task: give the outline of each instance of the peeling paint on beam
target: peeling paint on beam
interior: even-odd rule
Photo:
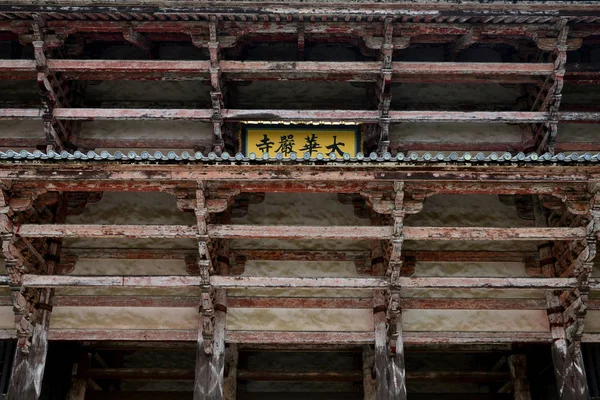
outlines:
[[[235,249],[230,251],[233,259],[237,256],[242,256],[249,260],[263,260],[286,261],[348,261],[365,260],[370,257],[367,251],[331,251],[287,250],[269,250]]]
[[[225,337],[226,343],[257,344],[284,344],[288,345],[299,344],[338,344],[349,345],[372,344],[375,340],[373,332],[288,332],[242,331],[227,331]]]
[[[482,299],[460,298],[402,298],[401,303],[402,309],[453,309],[476,310],[544,310],[548,307],[545,299]]]
[[[500,333],[490,332],[476,332],[472,333],[458,332],[405,332],[403,334],[403,340],[405,344],[412,345],[438,345],[442,344],[455,345],[488,344],[502,344],[525,343],[549,343],[553,342],[550,332],[504,332]]]
[[[197,330],[117,330],[113,329],[109,330],[95,330],[73,329],[53,329],[51,328],[48,335],[49,341],[84,341],[82,340],[107,341],[111,340],[120,341],[145,341],[196,342],[198,334]]]
[[[510,184],[531,185],[533,191],[538,183],[558,185],[562,183],[572,185],[582,184],[600,179],[600,167],[592,165],[584,169],[571,166],[526,165],[488,166],[484,165],[466,166],[458,170],[455,165],[421,165],[377,164],[373,163],[349,166],[327,165],[270,164],[264,165],[236,165],[229,163],[222,165],[205,164],[201,166],[182,164],[171,165],[165,164],[126,164],[94,161],[85,163],[77,162],[59,164],[51,162],[13,163],[0,162],[0,179],[8,179],[16,183],[35,182],[46,187],[53,185],[83,185],[85,181],[105,182],[111,185],[126,184],[132,182],[143,182],[149,185],[156,185],[156,181],[167,183],[177,183],[194,182],[199,180],[243,183],[250,182],[269,182],[298,181],[307,184],[327,181],[331,183],[344,182],[360,183],[404,181],[419,181],[442,182],[455,181],[463,183]]]
[[[368,309],[372,308],[372,298],[317,298],[277,297],[230,297],[228,300],[228,308],[301,308],[330,309]]]
[[[149,296],[99,296],[95,295],[83,296],[55,296],[53,299],[53,306],[83,307],[194,307],[198,307],[200,300],[200,296],[196,297]]]
[[[388,279],[378,278],[329,278],[325,277],[313,278],[289,278],[267,277],[239,277],[211,276],[211,283],[212,287],[229,289],[232,288],[336,288],[359,289],[368,289],[387,288],[390,287]]]
[[[213,111],[209,109],[121,109],[99,108],[55,108],[53,112],[55,118],[63,120],[190,120],[209,121]]]
[[[282,226],[272,225],[268,226],[264,225],[208,225],[208,233],[211,238],[233,239],[246,238],[267,238],[290,239],[323,239],[356,240],[370,240],[385,239],[391,237],[393,227],[383,226]]]
[[[193,255],[198,251],[195,249],[149,249],[141,248],[137,249],[133,248],[63,248],[61,257],[76,256],[82,259],[143,259],[154,260],[159,259],[163,260],[168,259],[179,259],[183,260],[186,256]]]
[[[22,280],[23,286],[32,287],[95,287],[99,286],[110,287],[119,287],[142,288],[146,287],[167,288],[199,287],[201,282],[200,276],[89,276],[39,275],[25,274]],[[382,278],[288,278],[266,277],[232,277],[211,275],[211,285],[216,288],[288,288],[292,287],[309,288],[346,288],[350,289],[377,288],[389,288],[389,281]]]
[[[394,74],[405,75],[437,75],[441,76],[448,75],[472,75],[495,76],[527,75],[542,76],[551,74],[555,66],[551,63],[504,63],[450,62],[394,62],[392,68]]]
[[[478,252],[474,251],[413,251],[407,250],[403,252],[403,256],[412,257],[419,261],[434,261],[457,262],[523,262],[524,259],[528,257],[538,257],[538,252],[520,252],[482,251]]]
[[[363,372],[359,370],[357,371],[318,371],[314,372],[304,371],[266,371],[239,369],[237,372],[237,380],[260,381],[289,381],[334,382],[361,382],[363,378]]]
[[[403,234],[406,240],[460,240],[465,241],[472,240],[476,241],[483,240],[529,240],[533,241],[554,240],[583,240],[586,236],[586,231],[585,227],[577,228],[501,228],[457,227],[411,227],[403,227]]]
[[[65,224],[25,224],[16,228],[15,234],[24,237],[41,237],[64,238],[197,238],[197,228],[194,226],[176,225],[87,225]]]

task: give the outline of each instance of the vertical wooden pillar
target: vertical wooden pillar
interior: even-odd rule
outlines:
[[[558,291],[552,291],[547,293],[548,314],[553,341],[551,346],[551,350],[559,398],[561,400],[589,400],[589,395],[579,340],[575,337],[568,335],[565,325],[565,320],[560,297],[562,293]],[[557,276],[552,247],[552,243],[548,242],[538,245],[541,268],[545,277],[553,277]],[[534,218],[536,226],[545,227],[549,225],[546,213],[540,201],[536,198],[534,202]]]
[[[224,400],[235,400],[237,392],[237,373],[239,353],[237,344],[230,344],[225,351],[225,362],[227,369],[226,375],[224,379],[223,388],[223,396]]]
[[[71,387],[67,396],[67,400],[84,400],[87,388],[87,382],[88,372],[90,367],[91,355],[87,352],[81,353],[76,365],[76,370],[72,379]]]
[[[376,382],[373,375],[373,371],[374,367],[375,359],[374,351],[371,345],[364,345],[362,353],[363,369],[363,386],[364,400],[376,400]]]
[[[526,356],[522,354],[517,355],[512,355],[508,357],[508,362],[513,389],[514,400],[531,400],[529,384],[527,377],[527,367]]]
[[[53,289],[40,288],[38,301],[34,306],[38,314],[32,328],[31,345],[26,346],[27,351],[17,345],[14,359],[8,393],[8,400],[36,400],[40,398],[48,348],[48,332],[52,306]],[[57,258],[60,253],[61,241],[51,240],[48,244],[46,251],[45,270],[46,274],[54,274],[57,266]],[[52,220],[53,223],[64,223],[66,218],[67,206],[66,196],[61,195],[57,203]],[[20,301],[29,301],[22,297],[14,296],[18,293],[13,293],[13,303],[15,298],[20,299],[15,305],[15,309]],[[30,323],[21,317],[20,324]]]
[[[29,353],[24,353],[18,346],[16,349],[8,393],[8,400],[36,400],[40,397],[48,346],[48,332],[49,312],[45,311],[44,314],[46,315],[40,323],[36,324],[33,330],[33,335],[29,349]]]
[[[205,353],[204,338],[202,328],[202,321],[199,332],[196,365],[196,372],[194,394],[194,400],[223,400],[223,383],[225,359],[225,331],[226,309],[226,301],[225,290],[221,289],[216,291],[215,300],[214,333],[212,350],[212,354]]]
[[[391,362],[390,387],[390,399],[407,400],[407,393],[405,381],[405,373],[404,350],[402,324],[402,316],[401,312],[397,312],[393,317],[396,328],[397,339],[395,345],[395,354],[392,358]],[[399,294],[397,299],[392,299],[392,302],[399,301]]]
[[[387,400],[389,395],[388,378],[388,372],[390,364],[389,359],[389,354],[387,340],[387,331],[386,316],[385,297],[383,291],[375,291],[374,298],[375,348],[375,363],[376,395],[377,400]]]

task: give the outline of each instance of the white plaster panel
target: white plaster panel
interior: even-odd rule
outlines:
[[[442,276],[471,277],[528,277],[524,264],[520,262],[421,262],[417,261],[414,276],[433,276],[431,277]]]
[[[597,143],[600,139],[600,124],[561,124],[559,132],[557,136],[557,145],[562,142],[587,143]]]
[[[245,270],[242,276],[275,277],[354,277],[358,276],[355,266],[353,262],[277,261],[267,261],[249,260],[246,265]],[[228,290],[228,295],[236,297],[254,296],[263,297],[363,297],[372,295],[372,290],[307,289],[283,288],[281,289],[236,289]]]
[[[457,84],[459,83],[448,84],[407,83],[392,84],[392,108],[396,104],[444,104],[452,107],[459,103],[494,104],[513,104],[520,94],[516,87],[506,87],[499,84]]]
[[[585,320],[584,327],[584,331],[590,333],[595,333],[600,332],[600,310],[588,310]]]
[[[132,101],[136,102],[143,101],[147,102],[158,101],[185,102],[194,102],[209,103],[211,87],[199,81],[116,81],[106,80],[97,85],[88,85],[86,92],[86,100],[91,101]]]
[[[355,109],[367,107],[366,89],[362,87],[357,87],[345,82],[275,81],[256,81],[251,84],[238,86],[237,108],[262,109],[277,108],[290,109],[294,108],[305,109],[325,108],[332,109]]]
[[[295,309],[237,308],[233,309],[229,308],[227,315],[227,330],[284,331],[320,331],[324,332],[331,331],[373,331],[373,315],[372,310],[366,309]]]
[[[66,296],[70,295],[75,296],[158,296],[193,297],[199,297],[200,289],[196,287],[176,288],[135,288],[113,287],[61,287],[55,289],[55,294],[58,296]]]
[[[15,329],[15,318],[12,306],[4,306],[0,307],[0,329]]]
[[[281,225],[299,225],[328,226],[345,225],[366,226],[370,225],[370,220],[357,218],[354,214],[353,205],[342,205],[337,199],[337,195],[325,193],[319,194],[286,193],[284,194],[266,194],[265,199],[261,204],[250,204],[248,213],[245,217],[232,219],[232,223],[236,224]],[[300,249],[323,250],[352,250],[369,249],[371,244],[367,241],[330,240],[289,240],[267,239],[240,239],[231,241],[231,248],[270,249]]]
[[[518,227],[533,226],[533,222],[520,218],[517,214],[515,207],[501,203],[497,195],[435,195],[425,200],[423,209],[420,213],[408,216],[405,223],[406,226],[466,226],[489,227]]]
[[[151,330],[166,329],[179,330],[198,329],[199,318],[198,309],[193,307],[189,308],[181,308],[159,307],[153,308],[131,307],[55,307],[52,314],[51,323],[51,329],[122,329],[126,330],[145,329]]]
[[[0,138],[37,138],[41,142],[45,141],[43,122],[38,120],[2,120],[0,123]]]
[[[80,137],[90,139],[146,139],[150,140],[171,139],[186,139],[209,140],[212,138],[212,125],[200,121],[170,120],[166,121],[160,120],[146,120],[142,121],[138,120],[113,121],[109,120],[95,120],[82,123]]]
[[[408,332],[417,331],[428,331],[485,332],[549,332],[549,323],[545,310],[460,310],[410,309],[403,311],[403,330]]]
[[[240,224],[265,224],[288,225],[316,225],[321,226],[344,225],[358,225],[365,226],[370,225],[370,220],[357,218],[354,214],[354,209],[352,205],[345,205],[339,202],[336,194],[326,193],[309,194],[295,193],[287,193],[283,194],[266,194],[264,201],[258,204],[250,204],[246,217],[233,219],[233,223]]]
[[[499,143],[516,142],[520,142],[522,134],[518,125],[514,125],[497,123],[444,123],[430,122],[426,123],[420,122],[411,123],[391,124],[390,129],[390,141],[397,142],[407,141],[411,142],[444,143],[493,142]]]
[[[185,262],[182,260],[133,260],[125,259],[121,260],[99,259],[79,259],[76,264],[73,274],[80,275],[187,275]]]
[[[184,213],[177,208],[175,198],[169,194],[156,192],[143,193],[137,192],[105,192],[99,202],[87,204],[84,211],[81,215],[69,216],[66,223],[81,224],[167,224],[196,225],[194,213]]]

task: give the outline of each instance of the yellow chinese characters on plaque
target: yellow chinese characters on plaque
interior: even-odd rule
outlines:
[[[353,158],[360,151],[362,142],[360,130],[360,126],[356,125],[339,126],[307,125],[260,125],[242,124],[241,138],[242,152],[246,157],[253,153],[260,157],[267,152],[272,158],[278,153],[282,154],[284,158],[289,158],[293,152],[298,158],[303,157],[305,153],[310,153],[311,157],[316,157],[319,152],[328,157],[331,153],[335,153],[337,157],[342,157],[346,152]]]

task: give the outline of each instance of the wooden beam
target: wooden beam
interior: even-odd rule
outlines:
[[[537,252],[494,251],[417,251],[403,250],[402,255],[408,257],[413,257],[420,262],[442,261],[445,262],[520,262],[529,257],[538,257]]]
[[[295,381],[333,382],[361,382],[363,379],[362,371],[310,371],[288,371],[274,370],[270,371],[250,370],[238,370],[238,380],[259,381],[286,381],[290,382]]]
[[[495,299],[475,298],[471,299],[461,298],[402,298],[401,303],[402,309],[461,309],[484,310],[546,310],[546,303],[545,299]],[[269,297],[229,297],[228,302],[228,308],[301,308],[308,309],[312,308],[321,309],[370,309],[372,302],[370,298],[346,298],[342,297],[326,298]],[[53,302],[54,306],[107,307],[196,307],[200,297],[145,296],[99,296],[95,295],[83,296],[71,295],[67,296],[55,296]],[[600,301],[591,301],[588,309],[600,309]],[[8,300],[0,303],[0,305],[11,306],[12,302]]]
[[[105,379],[136,380],[157,381],[166,380],[170,381],[185,380],[194,380],[195,369],[171,368],[91,368],[89,371],[89,377],[96,380]]]
[[[390,238],[392,233],[392,226],[293,226],[261,225],[208,225],[208,233],[210,237],[224,239],[259,238],[304,239],[373,240]],[[65,224],[24,224],[16,228],[15,233],[23,237],[45,237],[66,238],[71,237],[90,238],[197,238],[197,227],[181,225],[87,225]],[[550,240],[580,240],[586,237],[586,228],[489,228],[467,227],[416,227],[408,226],[404,228],[405,240],[529,240],[533,241]]]
[[[23,286],[52,288],[59,287],[86,287],[93,286],[120,287],[156,287],[171,288],[200,286],[200,277],[196,276],[69,276],[24,274],[22,280]],[[486,278],[482,277],[472,278],[437,277],[400,277],[396,284],[403,288],[452,288],[475,289],[479,288],[490,289],[496,288],[529,289],[571,289],[577,287],[577,278]],[[382,278],[332,278],[328,277],[310,278],[249,277],[215,276],[210,277],[211,286],[222,289],[245,288],[334,288],[357,289],[385,289],[390,287],[389,280]],[[592,286],[600,284],[594,280]]]
[[[320,344],[327,345],[332,344],[355,345],[370,344],[374,343],[374,336],[373,332],[294,332],[240,331],[226,331],[226,343],[254,344],[285,344],[286,346],[297,344]]]
[[[219,181],[234,181],[241,185],[250,182],[276,183],[282,180],[302,182],[307,185],[317,182],[366,184],[375,182],[386,183],[401,181],[421,184],[429,179],[438,182],[458,181],[462,183],[493,184],[507,184],[530,185],[532,192],[536,192],[536,185],[580,185],[600,179],[600,167],[596,165],[587,165],[585,169],[562,165],[528,164],[523,166],[515,165],[505,166],[477,165],[477,168],[458,168],[454,165],[432,163],[417,165],[390,163],[370,163],[363,165],[354,165],[350,172],[347,165],[278,164],[248,165],[219,164],[215,165],[204,163],[200,169],[197,165],[179,164],[161,164],[143,165],[132,163],[106,163],[102,162],[86,163],[86,168],[82,169],[79,162],[67,162],[59,164],[51,161],[27,162],[18,163],[0,162],[0,179],[18,182],[22,180],[37,187],[48,188],[56,186],[77,187],[87,181],[110,181],[113,186],[144,183],[153,188],[169,183],[193,182],[198,180]]]
[[[208,230],[209,236],[213,238],[231,239],[252,238],[304,239],[314,239],[318,240],[325,239],[348,240],[371,240],[384,239],[390,236],[392,232],[392,227],[382,226],[283,226],[272,225],[268,226],[260,225],[209,225]]]
[[[190,120],[209,121],[213,111],[209,109],[134,109],[92,108],[54,108],[54,117],[61,120],[158,120]]]
[[[23,224],[17,229],[16,234],[23,237],[82,238],[196,238],[198,229],[194,226],[176,225],[87,225],[65,224]]]
[[[501,344],[526,343],[552,343],[553,339],[549,332],[404,332],[403,337],[405,345],[424,345],[428,346],[437,345],[456,345]]]
[[[343,297],[323,298],[276,297],[230,297],[228,300],[228,308],[296,308],[309,309],[313,308],[320,309],[370,309],[372,306],[372,298],[347,298]]]
[[[535,241],[550,240],[579,240],[584,239],[586,235],[586,231],[584,227],[578,228],[491,228],[465,227],[418,227],[406,226],[403,230],[403,234],[406,240],[477,240],[531,240]]]
[[[373,344],[375,340],[373,332],[284,332],[262,331],[226,331],[226,343],[236,343],[248,345],[283,345],[288,348],[298,345],[332,345],[359,346],[365,344]],[[552,342],[552,336],[546,332],[403,332],[404,345],[411,346],[426,346],[497,345],[509,345],[515,343],[531,343],[548,344]],[[91,341],[148,342],[183,342],[196,343],[198,334],[198,330],[147,330],[83,329],[51,329],[48,337],[50,341]],[[600,334],[584,334],[582,341],[590,343],[600,343]],[[8,338],[14,338],[14,330],[11,330]]]
[[[527,376],[527,362],[526,355],[521,354],[519,355],[510,355],[508,358],[508,362],[513,389],[514,400],[531,400],[531,396]]]
[[[61,257],[76,256],[81,259],[152,259],[154,260],[159,259],[163,260],[168,259],[185,259],[188,255],[193,255],[197,253],[197,249],[173,248],[166,249],[124,248],[75,248],[71,247],[62,249]]]

